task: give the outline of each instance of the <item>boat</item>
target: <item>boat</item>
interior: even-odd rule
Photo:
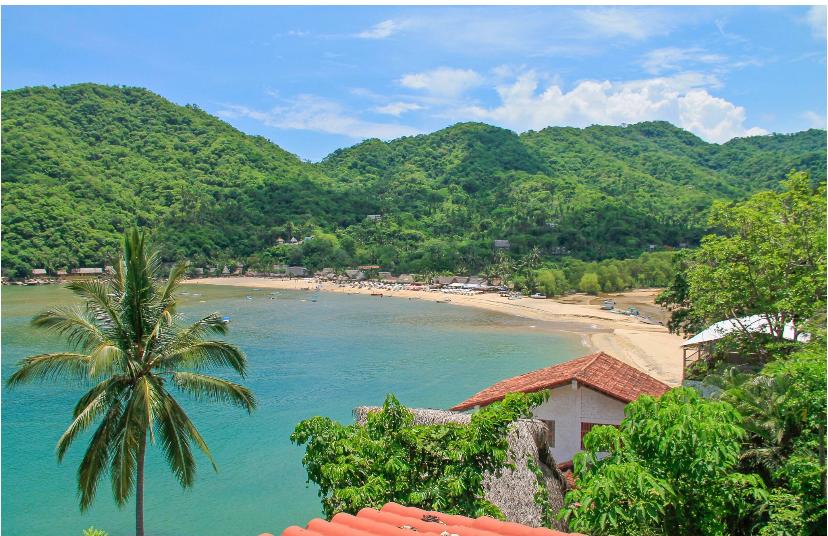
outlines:
[[[381,293],[372,293],[369,295],[379,297],[383,297],[383,294]]]
[[[222,323],[227,324],[231,323],[229,322],[231,321],[229,316],[223,316],[222,319]]]
[[[451,301],[451,299],[449,298],[444,298],[446,299],[436,300],[436,303],[450,303]]]
[[[512,294],[514,295],[510,295],[508,299],[511,300],[517,300],[521,299],[521,297],[520,295]]]
[[[546,296],[540,293],[534,293],[536,294],[532,294],[530,297],[534,299],[546,299]]]

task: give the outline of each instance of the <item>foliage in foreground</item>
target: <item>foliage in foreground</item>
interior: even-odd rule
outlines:
[[[484,498],[482,485],[484,473],[500,471],[508,466],[508,427],[514,420],[532,415],[530,409],[543,401],[547,393],[515,393],[507,396],[503,401],[489,405],[473,415],[469,425],[449,424],[415,425],[412,413],[392,395],[388,395],[381,411],[369,414],[366,425],[344,425],[325,417],[316,417],[300,422],[291,436],[293,443],[307,446],[303,462],[308,472],[308,480],[318,485],[324,513],[329,518],[339,512],[357,513],[363,507],[380,507],[390,501],[426,509],[470,516],[487,515],[502,518],[501,512]]]
[[[32,325],[62,335],[74,350],[35,355],[23,359],[6,383],[11,388],[28,382],[47,381],[95,383],[75,405],[72,422],[58,441],[57,455],[60,462],[76,438],[97,423],[78,470],[78,492],[82,512],[92,505],[100,481],[109,471],[115,502],[122,507],[134,492],[136,496],[136,534],[143,536],[143,492],[144,460],[148,440],[159,444],[175,477],[184,488],[192,486],[196,476],[196,465],[191,446],[197,446],[216,466],[206,443],[169,388],[199,399],[235,404],[251,412],[256,405],[252,393],[241,385],[203,373],[208,368],[229,367],[243,377],[246,369],[246,356],[236,347],[221,340],[205,340],[209,334],[224,335],[228,329],[216,312],[190,325],[176,310],[176,293],[186,271],[186,263],[177,264],[164,284],[156,279],[160,266],[159,254],[150,252],[143,233],[134,229],[123,238],[123,253],[109,282],[81,281],[69,283],[68,288],[84,301],[84,305],[50,309],[33,317]]]
[[[763,501],[767,494],[759,476],[738,473],[739,452],[745,433],[738,414],[729,403],[705,401],[691,388],[675,388],[659,398],[644,396],[625,407],[625,418],[618,428],[607,426],[594,427],[584,438],[585,451],[576,455],[573,463],[578,487],[566,495],[566,508],[560,513],[572,529],[595,535],[631,534],[658,535],[693,534],[716,535],[730,534],[738,524],[756,511],[757,503]]]
[[[787,534],[826,534],[825,459],[826,383],[826,340],[820,336],[795,353],[766,365],[760,373],[755,375],[741,374],[731,369],[718,382],[727,389],[720,396],[733,405],[744,417],[744,424],[747,434],[740,460],[743,470],[757,473],[774,492],[770,506],[768,525],[772,527],[784,524],[789,528]],[[709,383],[716,378],[708,378]]]

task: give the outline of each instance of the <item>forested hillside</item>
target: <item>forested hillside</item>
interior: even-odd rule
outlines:
[[[342,266],[369,263],[397,271],[479,270],[491,262],[493,239],[509,239],[513,256],[537,246],[547,259],[569,256],[587,260],[635,256],[649,248],[697,243],[706,230],[706,210],[714,199],[742,199],[759,189],[774,188],[791,168],[808,170],[814,181],[825,181],[826,135],[823,130],[733,140],[723,145],[710,144],[668,123],[652,122],[623,127],[553,128],[521,134],[483,124],[459,124],[431,134],[384,142],[374,139],[335,152],[318,164],[308,164],[263,138],[246,135],[193,106],[178,106],[144,89],[85,84],[59,88],[29,88],[2,93],[3,269],[8,274],[42,266],[58,268],[101,263],[116,249],[119,231],[133,222],[152,228],[168,260],[187,256],[198,263],[236,261],[254,265],[281,262]],[[300,246],[277,246],[277,238],[315,236]]]

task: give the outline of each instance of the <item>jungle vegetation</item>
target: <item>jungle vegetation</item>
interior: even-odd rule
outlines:
[[[615,127],[552,128],[520,134],[481,123],[461,123],[433,133],[384,142],[372,139],[335,152],[316,164],[303,161],[262,137],[246,135],[193,105],[180,106],[142,88],[81,84],[63,87],[34,87],[3,92],[2,130],[4,274],[21,277],[37,266],[52,269],[102,265],[117,255],[120,233],[133,224],[150,230],[166,263],[188,258],[196,266],[238,264],[261,269],[277,263],[340,268],[373,263],[395,273],[478,272],[495,263],[494,239],[510,240],[508,255],[515,262],[536,248],[545,264],[639,257],[642,252],[697,245],[710,228],[707,217],[714,200],[737,201],[763,189],[779,190],[781,181],[791,169],[808,171],[814,183],[825,182],[826,134],[822,130],[738,139],[718,146],[662,121]],[[313,237],[299,246],[279,245],[278,239]]]

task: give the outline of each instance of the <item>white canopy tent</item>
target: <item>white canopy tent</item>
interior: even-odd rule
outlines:
[[[772,333],[771,326],[765,315],[752,315],[736,319],[730,319],[718,322],[710,326],[682,344],[683,347],[694,346],[704,343],[719,340],[733,333],[745,330],[754,333]],[[800,342],[808,342],[810,335],[801,332],[795,339],[794,336],[795,331],[792,323],[787,323],[784,328],[783,337],[788,340],[796,340]]]

